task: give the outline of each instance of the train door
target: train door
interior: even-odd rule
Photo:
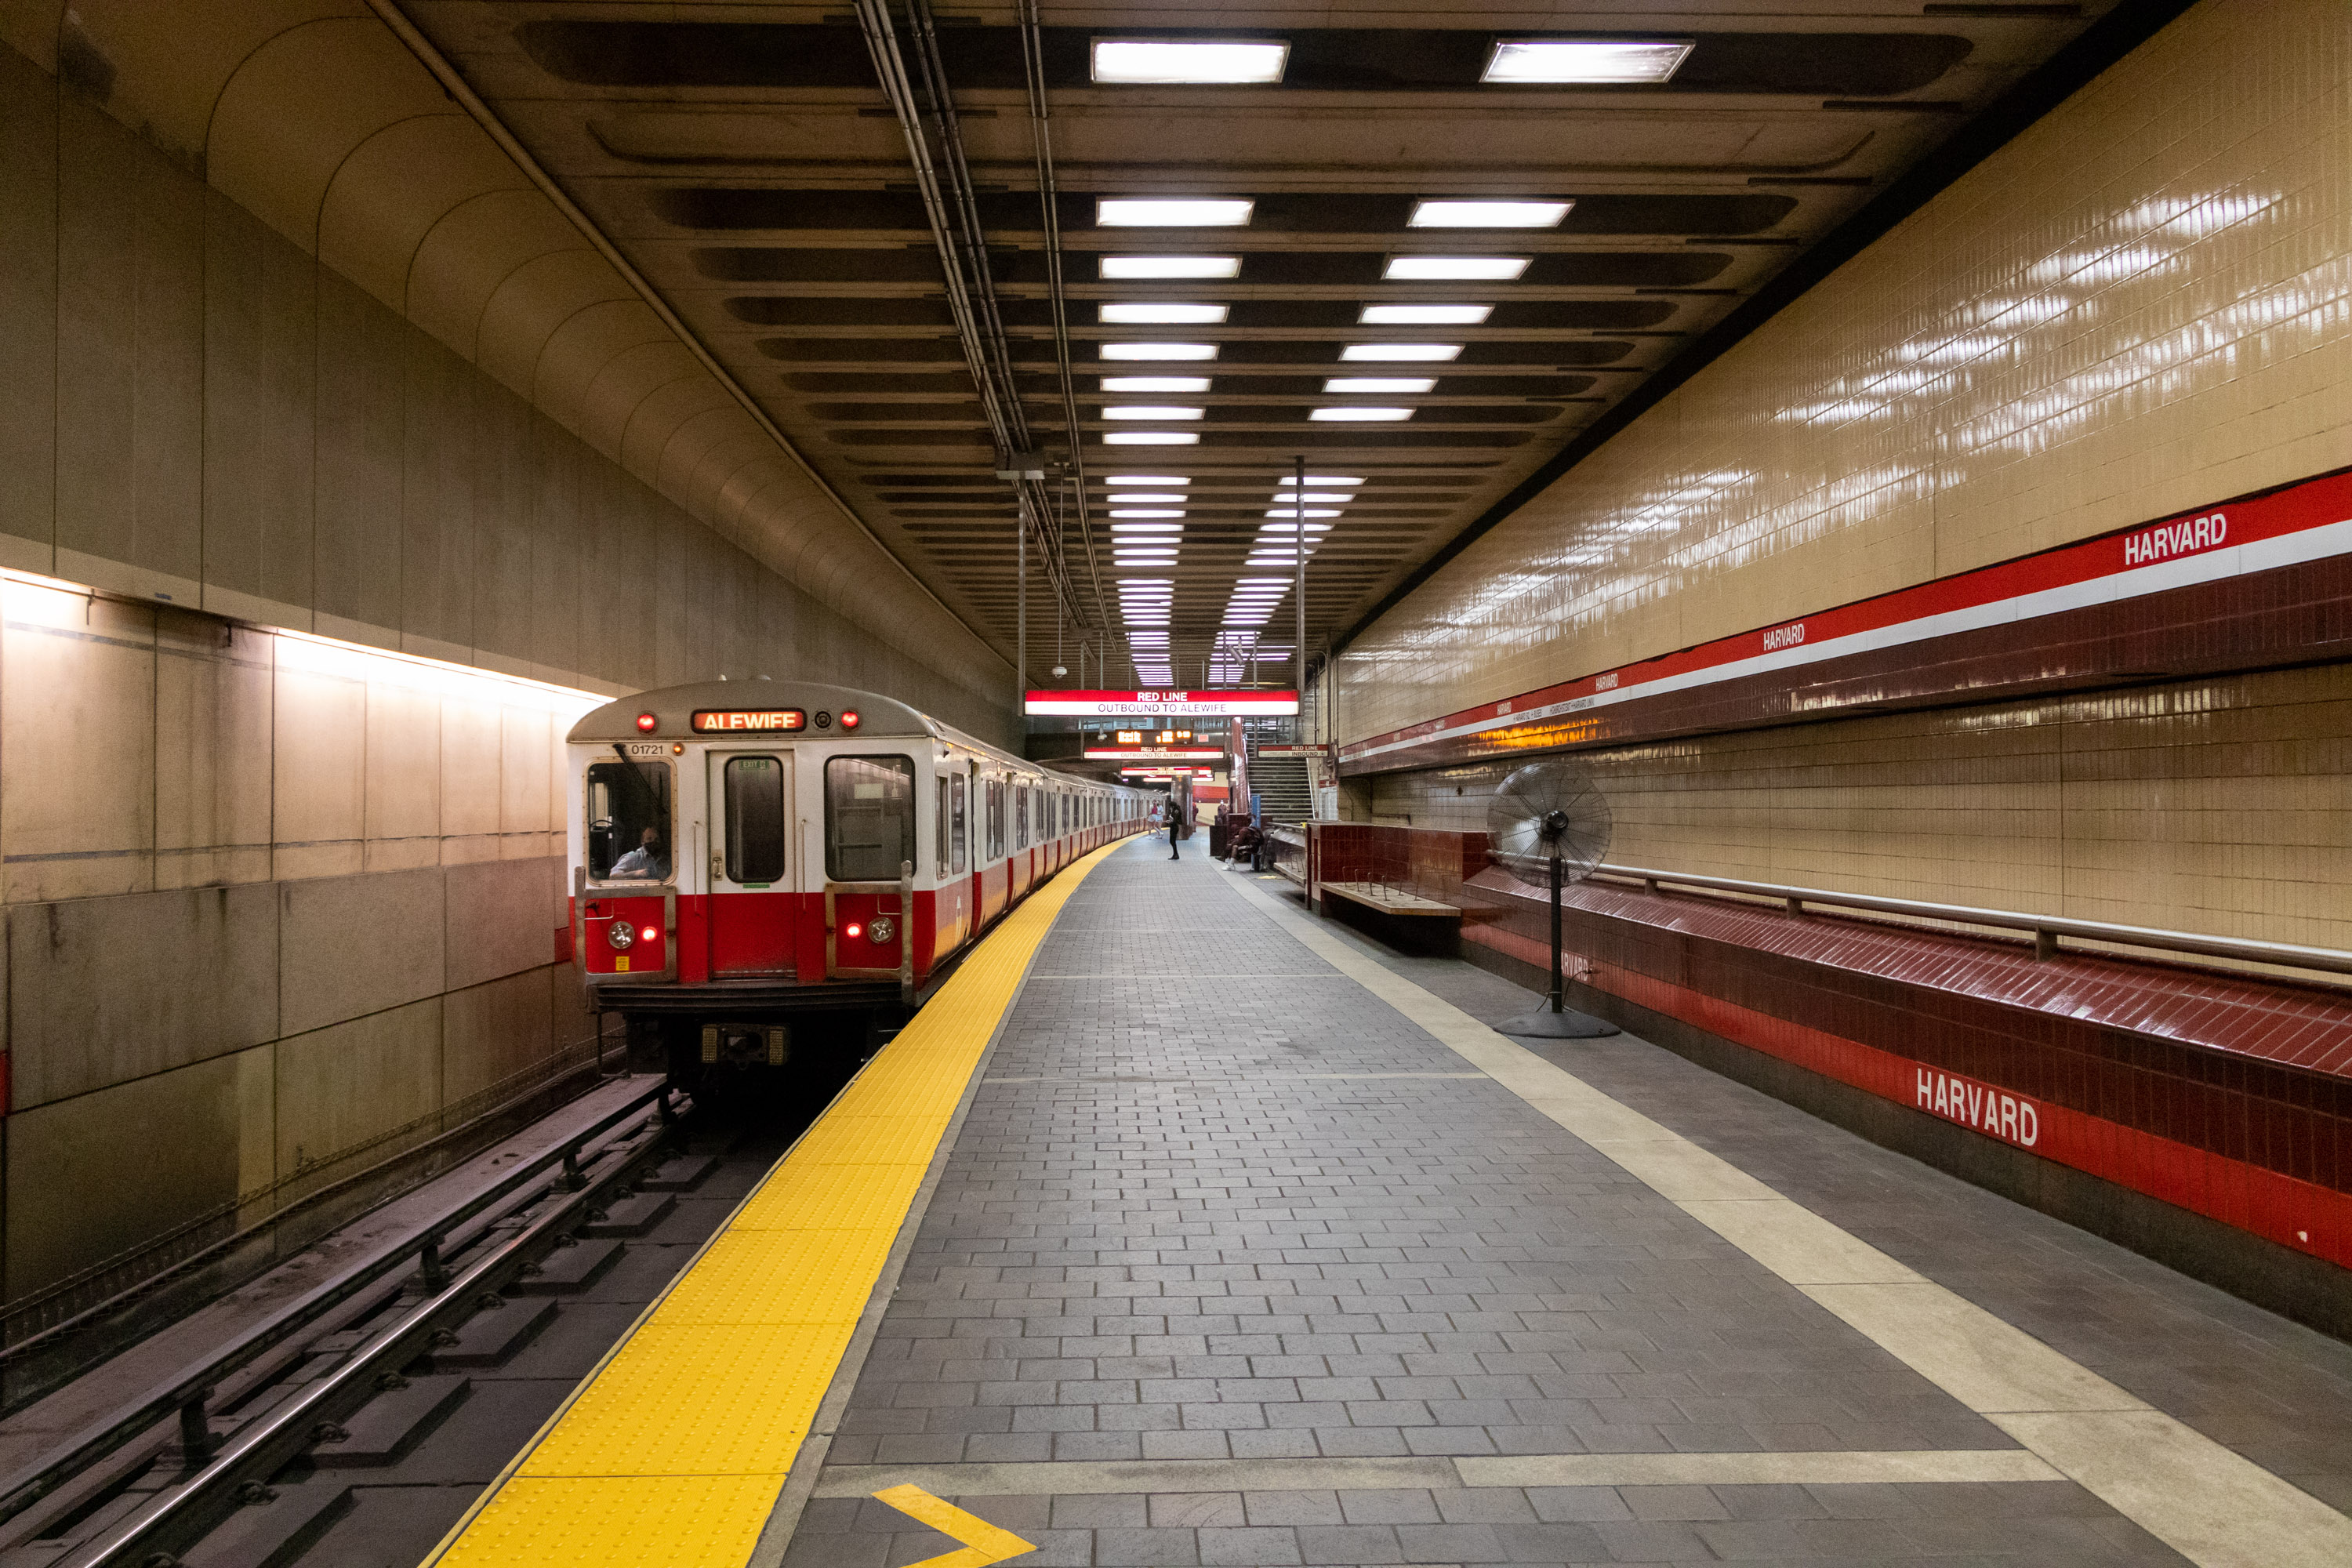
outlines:
[[[782,975],[795,973],[793,912],[798,903],[798,869],[790,852],[794,805],[793,758],[790,752],[712,751],[708,755],[710,847],[707,911],[710,973],[714,978]]]

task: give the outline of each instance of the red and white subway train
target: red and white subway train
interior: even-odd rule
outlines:
[[[636,1035],[660,1034],[675,1065],[783,1063],[790,1052],[793,1016],[816,1012],[888,1014],[918,1004],[982,931],[1055,871],[1096,847],[1148,828],[1158,795],[1061,774],[984,743],[890,698],[834,686],[762,681],[696,684],[641,693],[589,711],[568,734],[572,947],[590,1010],[625,1015]]]

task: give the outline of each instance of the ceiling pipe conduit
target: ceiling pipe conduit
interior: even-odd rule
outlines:
[[[987,259],[986,238],[927,0],[907,0],[920,96],[886,0],[856,0],[856,13],[883,91],[899,121],[920,198],[939,252],[951,315],[995,445],[1018,459],[1031,457],[1034,445],[1019,395],[1013,361]],[[1071,616],[1084,626],[1087,619],[1069,584],[1057,537],[1045,521],[1054,515],[1053,499],[1040,479],[1014,479],[1021,502],[1019,530],[1036,531],[1053,587]],[[936,156],[925,123],[925,100],[939,140]],[[1068,434],[1074,452],[1080,434],[1073,422]]]
[[[1024,65],[1032,121],[1057,370],[1069,439],[1069,473],[1075,484],[1076,521],[1097,607],[1107,626],[1109,623],[1094,541],[1076,393],[1058,210],[1058,190],[1052,153],[1050,110],[1045,90],[1041,19],[1036,0],[1022,0],[1021,16]]]

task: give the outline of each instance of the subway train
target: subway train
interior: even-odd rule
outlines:
[[[572,948],[588,1009],[625,1018],[633,1042],[659,1041],[672,1070],[689,1079],[714,1067],[782,1066],[792,1056],[793,1031],[861,1017],[877,1026],[918,1005],[985,930],[1054,872],[1093,847],[1146,829],[1158,795],[1062,774],[1002,751],[881,695],[823,684],[718,681],[648,691],[604,705],[581,718],[567,736]]]

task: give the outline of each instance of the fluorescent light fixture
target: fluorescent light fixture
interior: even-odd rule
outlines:
[[[1217,358],[1218,345],[1211,343],[1150,342],[1104,342],[1098,345],[1099,357],[1106,361],[1206,361]]]
[[[1188,476],[1124,474],[1108,476],[1103,482],[1114,486],[1167,486],[1177,487],[1187,486],[1192,482]]]
[[[1319,510],[1310,507],[1306,509],[1305,515],[1309,520],[1325,519],[1336,519],[1342,515],[1338,510]],[[1275,521],[1293,521],[1297,514],[1293,510],[1286,509],[1278,510],[1269,510],[1265,514],[1266,518]],[[1271,531],[1288,533],[1291,530],[1276,530],[1270,531],[1262,529],[1261,532]]]
[[[1115,431],[1104,434],[1103,440],[1106,445],[1119,446],[1176,446],[1199,444],[1198,433],[1179,432]]]
[[[1462,345],[1432,343],[1377,343],[1373,344],[1351,344],[1344,347],[1340,357],[1343,362],[1409,362],[1428,363],[1454,361],[1462,353]]]
[[[1225,321],[1230,306],[1221,303],[1139,302],[1103,302],[1098,307],[1098,320],[1105,324],[1136,325],[1142,324],[1218,324]]]
[[[1096,83],[1139,85],[1196,84],[1258,85],[1280,82],[1289,46],[1283,40],[1135,40],[1097,37],[1092,40],[1091,79]]]
[[[1195,406],[1170,405],[1110,405],[1101,410],[1105,418],[1114,420],[1139,420],[1160,421],[1196,420],[1204,417],[1205,409]]]
[[[1401,255],[1389,258],[1383,274],[1384,279],[1423,281],[1455,280],[1496,281],[1517,279],[1530,264],[1531,258],[1522,257]]]
[[[1374,325],[1482,325],[1487,321],[1495,307],[1486,304],[1415,304],[1412,305],[1368,305],[1361,309],[1359,324]]]
[[[1326,394],[1361,394],[1391,395],[1427,394],[1437,384],[1433,377],[1335,377],[1325,380],[1323,390]]]
[[[1187,492],[1124,491],[1110,493],[1107,499],[1114,505],[1181,504],[1188,500]]]
[[[1188,279],[1230,279],[1237,278],[1241,266],[1241,258],[1230,256],[1186,256],[1106,255],[1099,258],[1099,277],[1108,280]]]
[[[1411,419],[1414,410],[1403,407],[1341,406],[1315,408],[1310,414],[1310,420],[1318,422],[1392,422]]]
[[[1591,84],[1662,83],[1669,79],[1695,46],[1692,40],[1527,39],[1498,42],[1481,78],[1483,81],[1494,83]]]
[[[1097,226],[1141,226],[1182,227],[1242,226],[1250,223],[1255,202],[1248,198],[1101,198],[1097,199]]]
[[[1310,505],[1316,503],[1348,503],[1357,498],[1354,491],[1301,491],[1293,490],[1286,493],[1278,492],[1273,499],[1278,504],[1286,506],[1302,501]],[[1269,511],[1269,516],[1277,514]]]
[[[1366,484],[1365,479],[1360,476],[1309,475],[1305,476],[1305,484],[1311,486],[1351,487]],[[1295,476],[1285,476],[1277,481],[1281,487],[1293,487],[1298,481]]]
[[[1108,515],[1114,521],[1172,520],[1183,518],[1186,514],[1182,510],[1131,509],[1112,509]]]
[[[1408,226],[1428,228],[1548,228],[1559,225],[1573,205],[1565,201],[1470,200],[1432,199],[1417,201]]]
[[[1102,378],[1099,389],[1107,393],[1203,393],[1210,389],[1211,378],[1199,376],[1121,376]]]

